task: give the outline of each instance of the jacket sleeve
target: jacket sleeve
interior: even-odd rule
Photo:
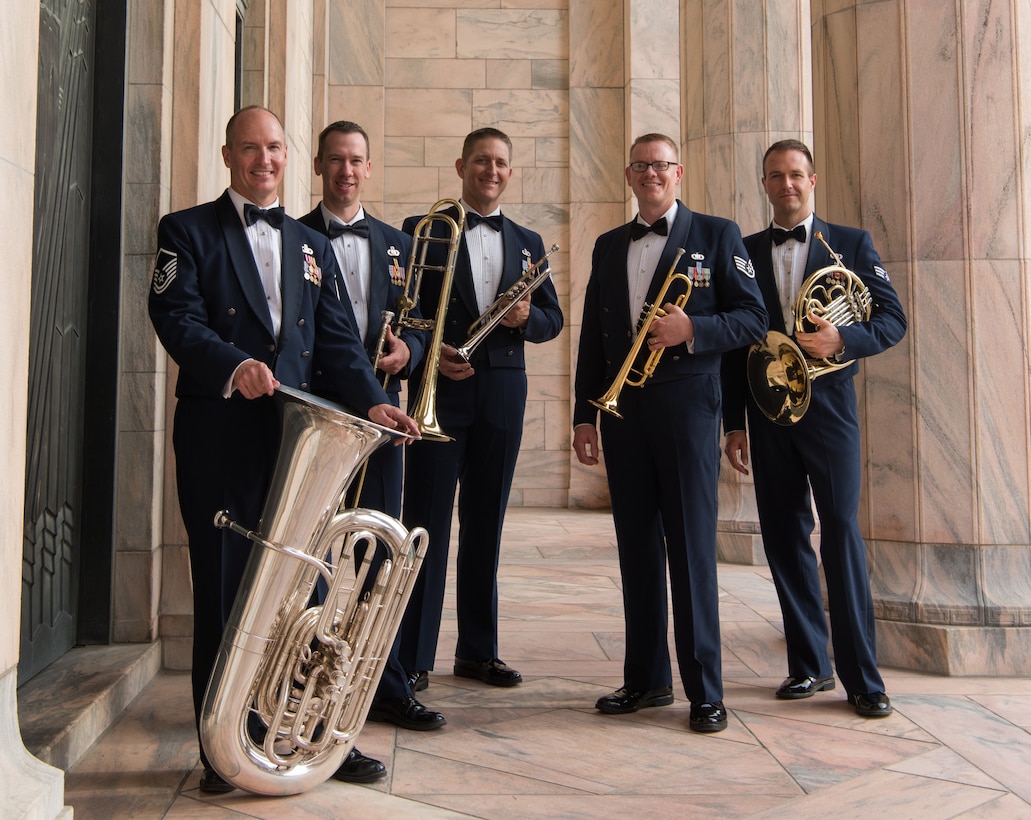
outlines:
[[[870,318],[865,322],[839,327],[839,331],[845,344],[843,359],[855,359],[875,355],[897,344],[906,335],[907,321],[900,302],[868,232],[862,230],[857,232],[857,242],[852,270],[857,274],[870,291],[872,301]]]

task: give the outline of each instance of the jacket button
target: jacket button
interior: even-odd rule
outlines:
[[[306,358],[310,356],[310,351],[304,350],[301,354],[301,358]]]
[[[271,353],[275,352],[276,348],[275,344],[268,344],[266,350]]]
[[[514,350],[510,349],[506,352],[507,357],[508,356],[513,356],[514,354]]]
[[[672,358],[673,361],[679,361],[681,357],[678,355],[674,355]]]
[[[305,320],[303,317],[298,320],[298,326],[304,326],[305,324]]]
[[[303,383],[299,385],[299,389],[306,391],[308,390],[308,383]]]
[[[231,307],[227,310],[227,314],[230,316],[235,316],[236,314],[236,309]]]

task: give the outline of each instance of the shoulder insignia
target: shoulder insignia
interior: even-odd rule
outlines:
[[[161,248],[158,252],[153,273],[152,286],[154,294],[161,295],[170,286],[177,276],[177,253]]]
[[[734,263],[738,270],[743,273],[749,278],[755,279],[755,271],[751,260],[734,255]]]
[[[890,283],[890,278],[887,272],[884,268],[875,265],[873,268],[874,273],[879,277],[886,281]]]

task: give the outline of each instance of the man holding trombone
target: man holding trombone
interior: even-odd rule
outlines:
[[[639,213],[633,221],[601,235],[595,245],[585,299],[575,383],[573,446],[580,464],[599,464],[598,408],[602,408],[600,434],[603,443],[623,586],[626,638],[623,687],[597,701],[596,708],[604,714],[625,714],[674,702],[667,636],[666,569],[668,564],[673,603],[676,653],[684,690],[691,703],[689,729],[717,733],[728,726],[723,699],[716,563],[717,490],[719,473],[721,402],[720,367],[722,353],[759,340],[767,329],[767,316],[737,224],[731,221],[690,211],[675,195],[683,173],[676,142],[663,134],[648,134],[635,139],[624,175],[638,201]],[[640,314],[645,313],[647,327],[635,327]]]

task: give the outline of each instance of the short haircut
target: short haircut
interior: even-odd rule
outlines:
[[[321,160],[323,156],[325,140],[332,133],[336,133],[349,134],[354,133],[361,134],[364,139],[366,147],[366,160],[371,159],[371,150],[369,137],[367,133],[361,126],[356,123],[348,121],[340,120],[327,125],[321,132],[318,139],[318,151],[317,156]]]
[[[807,145],[799,140],[793,139],[786,139],[775,142],[767,149],[763,157],[762,166],[762,175],[765,179],[765,163],[767,159],[771,154],[784,151],[799,151],[806,157],[809,167],[809,175],[812,176],[815,172],[815,168],[811,152]]]
[[[251,105],[242,108],[235,112],[230,118],[226,125],[225,144],[228,148],[232,146],[232,137],[234,128],[239,117],[243,113],[257,110],[264,111],[272,115],[279,124],[281,129],[283,129],[282,122],[276,114],[266,107],[259,105]]]
[[[505,143],[509,152],[509,159],[511,162],[513,150],[513,143],[509,136],[505,133],[498,129],[490,127],[484,127],[470,132],[465,138],[462,150],[462,160],[467,161],[472,152],[475,145],[478,141],[485,139],[499,139]]]
[[[632,144],[629,152],[631,155],[636,147],[641,144],[657,142],[663,142],[670,146],[673,150],[679,164],[679,148],[674,140],[670,137],[661,133],[649,133],[640,136],[635,139]]]

